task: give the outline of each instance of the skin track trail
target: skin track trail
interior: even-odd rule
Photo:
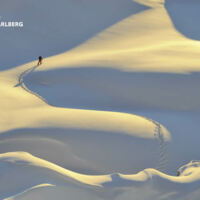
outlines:
[[[168,161],[167,148],[167,144],[165,141],[164,136],[162,132],[162,128],[160,123],[157,122],[152,119],[146,117],[142,117],[145,119],[149,121],[155,125],[154,134],[155,137],[158,142],[159,146],[159,160],[157,165],[155,169],[160,170],[158,171],[163,171],[167,170]],[[24,82],[24,78],[29,74],[34,72],[39,66],[37,65],[28,69],[21,73],[18,79],[18,83],[15,87],[19,86],[27,92],[33,95],[38,98],[42,101],[50,106],[54,106],[48,103],[47,100],[35,92],[34,92],[27,87]]]
[[[31,73],[32,73],[36,70],[35,69],[39,67],[37,64],[36,66],[34,66],[26,70],[19,75],[18,82],[15,86],[16,87],[18,87],[19,86],[27,92],[33,95],[41,100],[45,103],[49,105],[50,105],[44,98],[35,92],[32,92],[34,91],[27,89],[29,88],[25,85],[24,81],[24,77]]]

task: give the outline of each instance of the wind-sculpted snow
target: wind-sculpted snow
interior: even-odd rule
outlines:
[[[185,24],[186,29],[182,27],[182,20],[187,20],[187,16],[181,17],[188,4],[188,12],[198,10],[199,3],[174,0],[173,2],[160,0],[76,0],[40,1],[8,0],[0,3],[1,20],[7,20],[11,15],[7,11],[12,11],[12,16],[16,16],[16,20],[24,20],[24,29],[1,29],[0,35],[3,39],[0,48],[3,52],[0,56],[1,62],[0,81],[0,200],[53,200],[57,199],[86,200],[199,200],[200,175],[199,148],[200,97],[199,92],[200,78],[199,74],[200,52],[200,42],[191,39],[198,39],[199,29],[195,28],[195,24]],[[40,55],[44,56],[55,55],[44,59],[42,65],[36,66],[37,60],[17,67],[17,63],[24,63]],[[54,55],[62,51],[67,51],[61,54]],[[195,17],[195,11],[190,17]]]
[[[89,199],[93,196],[96,199],[101,199],[103,197],[107,199],[111,196],[115,196],[115,199],[124,199],[125,194],[137,191],[136,195],[141,198],[144,198],[148,194],[149,198],[162,199],[170,199],[174,198],[179,199],[184,199],[185,194],[189,196],[199,190],[198,184],[200,177],[200,162],[196,161],[195,167],[192,165],[188,166],[186,170],[190,170],[190,174],[177,177],[169,176],[153,169],[146,169],[136,174],[130,175],[119,174],[101,175],[97,176],[93,175],[84,175],[66,169],[42,159],[36,157],[24,152],[14,152],[2,154],[0,156],[1,175],[5,173],[8,169],[11,175],[7,176],[7,182],[5,182],[3,177],[0,182],[2,186],[0,189],[1,198],[8,199],[28,199],[29,193],[32,193],[32,197],[36,193],[41,200],[43,196],[49,196],[50,200],[55,197],[48,195],[52,193],[51,189],[58,188],[58,192],[62,188],[59,198],[65,198],[61,195],[67,194],[69,190],[73,198],[75,192],[81,191],[85,188],[87,188],[87,193],[86,191],[83,197],[84,199],[86,195]],[[12,176],[16,177],[14,181],[12,181]],[[133,198],[130,195],[127,199],[128,200]],[[188,188],[188,183],[191,186]],[[67,192],[63,191],[65,188]],[[13,198],[9,197],[10,194]],[[18,193],[18,195],[14,194]]]
[[[1,28],[0,37],[5,39],[1,39],[1,44],[4,48],[4,54],[0,54],[1,65],[1,70],[6,68],[11,67],[31,61],[33,57],[37,58],[38,54],[45,56],[45,57],[54,55],[71,49],[81,44],[107,28],[130,16],[149,8],[130,0],[103,0],[99,1],[87,0],[59,0],[55,1],[51,0],[47,1],[29,0],[30,1],[22,0],[16,0],[14,3],[12,0],[2,1],[0,7],[0,13],[1,21],[22,21],[25,27],[21,28]],[[22,53],[17,49],[23,49]],[[12,55],[12,59],[10,59],[10,55]]]
[[[118,172],[123,173],[135,173],[146,168],[155,168],[158,166],[163,155],[159,155],[163,152],[162,145],[160,148],[160,141],[156,135],[151,138],[142,138],[138,136],[125,135],[119,132],[107,132],[92,130],[59,129],[49,127],[45,129],[21,129],[4,133],[0,137],[1,140],[0,145],[0,152],[26,151],[41,158],[51,161],[69,169],[82,173],[93,174],[101,174]],[[165,165],[159,169],[166,171]],[[164,138],[162,142],[167,143],[167,142]],[[163,129],[162,133],[167,134]],[[147,124],[149,122],[144,120]]]

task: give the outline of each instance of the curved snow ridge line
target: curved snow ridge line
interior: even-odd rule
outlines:
[[[159,144],[159,162],[157,167],[156,168],[156,169],[161,170],[166,170],[168,161],[167,154],[166,152],[167,146],[165,142],[164,136],[162,133],[161,128],[161,124],[157,122],[152,119],[146,117],[142,117],[145,119],[151,122],[156,126],[155,129],[155,136],[158,140]],[[39,66],[34,66],[29,69],[25,70],[19,77],[19,83],[18,83],[24,90],[40,99],[41,100],[45,103],[51,106],[53,106],[54,105],[50,105],[47,100],[35,92],[34,92],[27,87],[24,82],[24,77],[33,72]]]
[[[190,164],[186,169],[186,172],[191,172],[184,175],[184,170],[183,175],[179,176],[171,176],[163,173],[155,169],[146,169],[136,174],[127,175],[118,173],[105,175],[86,175],[74,172],[57,165],[48,161],[41,159],[30,154],[26,152],[7,152],[9,153],[0,154],[0,164],[8,163],[17,167],[18,166],[15,178],[16,182],[21,176],[20,172],[23,173],[23,167],[30,168],[31,171],[34,171],[34,175],[37,171],[38,176],[42,175],[44,177],[48,180],[50,180],[52,176],[56,183],[78,184],[80,187],[80,184],[85,187],[91,186],[92,187],[101,189],[108,187],[119,188],[134,186],[140,186],[144,184],[149,184],[149,181],[153,181],[154,184],[158,184],[159,186],[165,188],[166,186],[166,181],[170,183],[169,188],[173,188],[176,186],[178,189],[184,185],[182,184],[195,183],[191,187],[200,187],[196,183],[200,181],[200,162],[198,162],[198,165],[194,166]],[[28,172],[28,176],[31,178],[32,174]]]
[[[24,77],[33,72],[34,72],[34,70],[38,67],[40,66],[34,66],[30,68],[21,73],[18,80],[18,84],[16,85],[20,85],[22,89],[23,89],[27,92],[35,96],[41,100],[45,103],[49,105],[49,103],[45,100],[47,99],[45,99],[41,96],[35,92],[34,92],[26,87],[25,83],[24,82]]]
[[[43,188],[50,187],[54,187],[56,186],[51,184],[45,183],[44,184],[40,184],[29,188],[24,190],[24,191],[21,192],[16,194],[16,195],[3,199],[4,200],[13,200],[18,197],[19,197],[24,194],[29,192],[32,191]]]
[[[166,170],[167,166],[168,160],[166,152],[166,145],[164,136],[161,130],[161,124],[149,118],[145,117],[142,117],[145,119],[151,122],[156,126],[155,131],[155,137],[158,139],[159,143],[159,160],[158,165],[156,168],[156,169],[161,170]],[[19,84],[22,88],[23,89],[29,93],[35,96],[41,100],[45,103],[51,106],[54,106],[50,104],[49,104],[47,100],[35,92],[34,92],[27,87],[24,82],[24,77],[33,72],[38,66],[34,66],[29,69],[25,70],[19,77],[18,86]]]

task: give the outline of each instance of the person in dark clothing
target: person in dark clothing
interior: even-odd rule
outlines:
[[[42,56],[39,56],[38,59],[38,66],[42,64],[42,60],[43,60]]]

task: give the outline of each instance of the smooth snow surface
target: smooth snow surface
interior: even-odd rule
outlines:
[[[1,47],[0,64],[1,68],[0,75],[0,116],[0,200],[53,200],[57,199],[86,200],[199,200],[200,192],[200,150],[199,146],[200,100],[199,88],[200,84],[200,30],[198,24],[198,20],[200,16],[200,3],[196,0],[62,0],[55,1],[51,0],[39,1],[35,0],[1,0],[0,5],[1,20],[11,20],[24,21],[24,28],[0,28]],[[37,66],[37,59],[39,55],[46,57],[42,65]]]

